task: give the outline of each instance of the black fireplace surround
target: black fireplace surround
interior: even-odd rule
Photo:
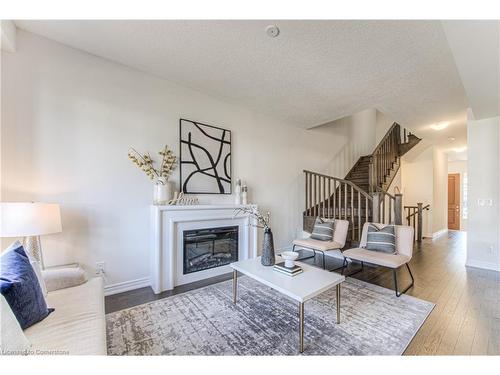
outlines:
[[[232,226],[228,227],[208,228],[203,229],[187,230],[183,231],[183,274],[187,274],[222,266],[238,261],[238,226]]]

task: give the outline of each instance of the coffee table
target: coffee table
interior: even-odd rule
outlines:
[[[233,270],[233,303],[236,304],[237,298],[237,278],[239,272],[265,285],[298,302],[299,314],[299,350],[301,354],[304,349],[304,303],[309,300],[331,288],[336,286],[336,302],[337,324],[340,324],[340,284],[345,281],[345,277],[335,273],[323,270],[301,262],[295,262],[302,267],[303,272],[295,276],[289,276],[273,270],[273,266],[262,266],[260,257],[231,263],[230,265]],[[278,256],[275,262],[279,263],[282,259]]]

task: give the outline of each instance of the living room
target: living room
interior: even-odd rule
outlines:
[[[240,15],[187,17],[121,15],[112,20],[103,15],[24,16],[16,11],[2,20],[1,103],[2,354],[143,356],[259,356],[426,355],[500,355],[500,251],[499,170],[500,149],[499,22],[470,15],[476,20],[456,21],[429,13],[411,21],[405,14],[358,21],[352,15],[334,19]],[[466,218],[467,232],[450,230],[448,175],[459,162],[468,184],[461,185],[459,217]]]

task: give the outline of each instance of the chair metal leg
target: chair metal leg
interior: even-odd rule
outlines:
[[[398,291],[397,273],[397,269],[393,269],[393,274],[395,289],[396,296],[399,297],[403,294],[407,292],[408,290],[414,286],[414,278],[412,274],[411,270],[408,263],[405,263],[406,267],[410,275],[411,279],[412,280],[410,285],[405,289],[401,292]]]
[[[344,256],[344,258],[342,266],[341,275],[343,275],[344,274],[344,270],[347,266],[347,260]]]
[[[356,274],[364,271],[364,262],[361,262],[361,268],[345,276],[352,276]],[[344,258],[345,264],[346,265],[342,267],[342,271],[341,274],[344,275],[344,269],[347,268],[347,258]]]
[[[346,261],[345,256],[342,264],[342,266],[329,270],[327,271],[331,272],[338,271],[336,270],[342,269],[341,274],[343,274],[343,269],[344,271]],[[341,255],[342,255],[342,251],[340,250],[339,250]]]
[[[324,251],[321,250],[314,250],[316,254],[316,251],[317,251],[322,254],[322,266],[325,271],[326,269],[325,259],[325,255]]]
[[[302,248],[304,249],[313,251],[313,255],[300,258],[299,258],[295,260],[300,261],[308,259],[313,258],[315,257],[315,253],[314,249],[312,249]],[[296,245],[293,245],[292,251],[294,252],[298,252],[295,249]]]

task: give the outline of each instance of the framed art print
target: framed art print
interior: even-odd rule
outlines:
[[[180,119],[180,175],[181,191],[187,194],[231,194],[231,131],[214,126],[205,124],[190,120],[184,119]]]

